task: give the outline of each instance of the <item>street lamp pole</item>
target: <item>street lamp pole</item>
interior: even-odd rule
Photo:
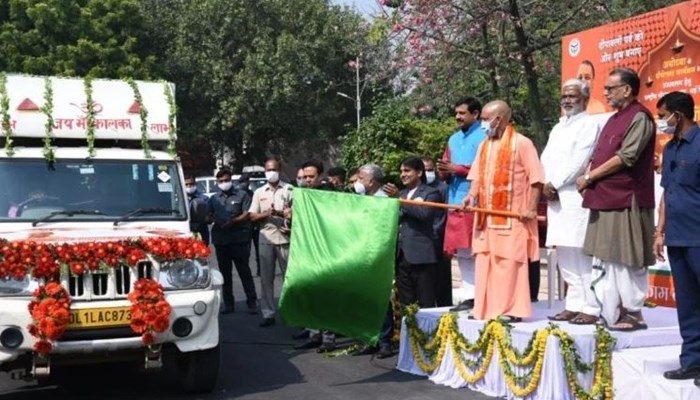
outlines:
[[[361,125],[361,97],[360,82],[359,63],[360,59],[358,55],[355,60],[356,78],[356,94],[354,98],[345,93],[341,92],[336,92],[336,94],[340,96],[348,99],[354,102],[356,111],[356,119],[357,131],[359,132]]]
[[[360,77],[359,73],[360,63],[359,54],[356,58],[356,63],[355,67],[356,71],[356,99],[355,103],[356,107],[357,128],[358,134],[360,130],[361,118],[361,106],[360,83]]]

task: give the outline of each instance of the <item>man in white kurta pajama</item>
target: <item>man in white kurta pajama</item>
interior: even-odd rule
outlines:
[[[582,207],[582,196],[577,192],[576,179],[585,170],[596,143],[601,128],[599,122],[585,111],[590,95],[588,86],[582,80],[570,79],[562,86],[561,107],[565,114],[551,132],[541,158],[545,173],[546,183],[543,193],[548,200],[547,227],[546,247],[556,247],[561,274],[568,286],[566,298],[565,310],[548,318],[555,321],[569,321],[576,324],[595,323],[599,310],[594,293],[591,289],[591,272],[592,258],[584,253],[583,245],[590,212]]]

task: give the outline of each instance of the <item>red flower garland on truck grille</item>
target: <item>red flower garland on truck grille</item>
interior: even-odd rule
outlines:
[[[42,285],[33,292],[33,299],[30,303],[28,308],[34,322],[28,327],[30,333],[39,340],[34,343],[34,351],[44,354],[50,352],[52,348],[52,342],[62,337],[70,320],[70,305],[71,301],[68,293],[59,282],[50,282],[45,285]]]
[[[131,310],[131,327],[134,332],[142,334],[142,340],[144,344],[149,345],[155,343],[155,333],[163,333],[169,326],[169,318],[172,308],[165,299],[162,286],[157,282],[151,279],[141,278],[135,282],[133,291],[127,297],[132,302]]]
[[[0,279],[24,279],[28,276],[45,282],[35,290],[29,308],[33,322],[28,328],[31,334],[39,340],[33,345],[36,352],[45,354],[51,351],[53,342],[62,337],[70,321],[70,295],[59,281],[61,270],[79,276],[89,271],[93,272],[123,265],[133,267],[149,257],[161,263],[180,259],[207,258],[210,253],[209,247],[201,241],[191,238],[175,238],[159,237],[153,238],[104,242],[85,242],[54,244],[29,241],[8,241],[0,238]],[[154,279],[142,278],[134,282],[134,287],[128,296],[131,303],[131,329],[140,334],[145,345],[155,344],[155,334],[164,332],[169,326],[169,319],[172,309],[165,298],[162,286]]]

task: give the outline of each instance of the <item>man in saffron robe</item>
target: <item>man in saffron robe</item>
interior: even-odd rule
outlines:
[[[544,173],[534,145],[528,138],[516,132],[510,123],[511,107],[503,101],[497,100],[484,105],[481,116],[481,124],[489,136],[481,145],[468,176],[472,186],[464,202],[465,207],[475,206],[492,210],[513,212],[519,214],[519,218],[494,216],[477,212],[472,248],[476,258],[476,287],[473,317],[480,320],[500,317],[511,322],[518,322],[531,315],[531,304],[528,277],[528,259],[535,260],[539,258],[539,249],[537,225],[537,207],[544,182]]]

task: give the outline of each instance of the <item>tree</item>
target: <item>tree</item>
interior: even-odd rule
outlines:
[[[673,2],[654,0],[605,1],[601,0],[564,0],[555,2],[544,0],[394,0],[385,4],[391,7],[380,23],[397,48],[395,66],[403,71],[405,83],[413,92],[418,103],[434,103],[436,98],[452,100],[468,93],[486,100],[500,97],[511,103],[515,109],[514,119],[525,133],[530,134],[539,145],[544,145],[549,128],[559,116],[558,96],[560,77],[561,36],[672,4]]]
[[[348,134],[344,139],[341,151],[343,165],[348,168],[357,168],[368,163],[375,163],[383,168],[388,182],[398,183],[399,179],[399,169],[401,160],[409,156],[429,156],[435,159],[441,157],[449,135],[455,130],[454,122],[446,119],[426,118],[421,116],[419,110],[412,109],[409,98],[399,97],[390,99],[378,100],[373,109],[372,115],[364,119],[360,131],[350,130]]]
[[[321,153],[343,133],[346,125],[354,122],[355,111],[336,92],[355,93],[355,74],[348,62],[356,57],[366,47],[367,24],[360,16],[350,10],[328,5],[327,0],[244,0],[240,1],[218,0],[144,0],[144,10],[148,13],[153,41],[167,43],[157,50],[168,79],[176,82],[181,132],[189,138],[214,143],[216,148],[225,145],[233,152],[234,166],[239,167],[245,162],[259,162],[269,153],[283,153],[292,145],[301,143]],[[171,26],[163,32],[156,28],[161,24]]]
[[[138,0],[48,0],[44,1],[24,0],[11,0],[0,3],[0,70],[32,74],[70,76],[89,76],[111,78],[129,77],[145,79],[158,77],[155,71],[155,59],[144,46],[142,34],[144,28]]]

